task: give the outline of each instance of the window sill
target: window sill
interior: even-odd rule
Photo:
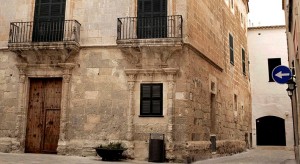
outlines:
[[[162,115],[139,115],[139,117],[165,117]]]

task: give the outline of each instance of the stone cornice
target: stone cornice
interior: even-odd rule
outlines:
[[[175,74],[180,70],[176,68],[162,68],[160,69],[126,69],[124,70],[126,75],[130,75],[135,74],[135,75],[140,74],[162,74],[160,73],[172,74],[174,75]]]
[[[287,27],[284,25],[276,25],[272,26],[262,26],[252,27],[248,27],[248,30],[252,30],[263,29],[284,29]]]
[[[184,47],[185,46],[193,51],[203,59],[206,61],[218,70],[222,72],[223,72],[223,68],[220,66],[215,62],[209,58],[201,52],[195,47],[189,43],[184,43]]]

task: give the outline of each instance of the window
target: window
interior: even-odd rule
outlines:
[[[167,37],[167,0],[138,0],[138,6],[137,15],[138,19],[137,24],[138,22],[137,28],[137,32],[138,38],[163,38]]]
[[[230,62],[233,66],[234,64],[234,53],[233,42],[233,38],[231,34],[229,34],[229,40],[230,54]]]
[[[279,65],[281,65],[281,58],[269,58],[268,61],[269,76],[269,82],[274,82],[273,78],[272,77],[272,73],[273,69]]]
[[[245,76],[246,74],[246,70],[245,57],[245,51],[242,47],[242,71]]]
[[[234,96],[234,110],[237,111],[238,109],[237,99],[237,95],[235,93]]]
[[[216,134],[216,96],[215,94],[211,94],[210,103],[211,106],[209,107],[211,108],[210,113],[211,124],[210,129],[211,134]]]
[[[242,12],[241,15],[241,25],[244,26],[244,17]]]
[[[66,0],[36,0],[35,4],[34,19],[34,25],[33,29],[32,40],[35,42],[45,42],[60,41],[63,39],[64,27],[65,12]]]
[[[162,91],[163,89],[163,84],[141,84],[141,92],[140,111],[140,115],[143,116],[162,116],[163,95]]]

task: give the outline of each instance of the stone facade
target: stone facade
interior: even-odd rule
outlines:
[[[294,69],[295,73],[295,77],[300,77],[299,51],[300,44],[299,39],[300,35],[299,22],[300,17],[299,16],[299,9],[300,1],[298,0],[290,1],[292,0],[286,0],[282,1],[282,10],[283,8],[285,14],[286,34],[287,38],[288,54],[288,58],[289,66]],[[300,126],[299,122],[300,114],[299,116],[300,110],[299,105],[300,97],[298,96],[300,92],[300,88],[296,87],[295,89],[291,98],[292,100],[293,120],[294,128],[293,126],[294,134],[294,142],[295,158],[298,164],[300,161],[300,146],[299,142],[300,130]],[[299,78],[295,78],[293,79],[296,84],[296,86],[300,84],[300,80]]]
[[[92,147],[112,141],[121,141],[128,147],[127,154],[134,158],[144,160],[148,159],[149,133],[160,133],[165,135],[166,153],[166,158],[171,161],[188,159],[193,160],[208,158],[212,156],[210,137],[216,135],[216,154],[230,154],[240,152],[246,149],[249,139],[244,137],[251,131],[251,100],[248,67],[246,64],[246,72],[242,72],[242,48],[246,53],[246,63],[248,63],[246,17],[248,10],[247,1],[235,0],[231,7],[231,1],[189,0],[168,0],[167,8],[168,15],[182,15],[182,38],[157,39],[117,40],[117,17],[136,17],[137,0],[111,1],[107,0],[101,1],[67,0],[65,18],[70,19],[75,19],[81,24],[79,48],[59,46],[39,45],[32,45],[32,49],[19,48],[13,47],[10,42],[7,49],[7,45],[10,28],[9,23],[19,21],[32,21],[35,0],[13,0],[2,3],[0,13],[1,17],[0,34],[0,114],[0,150],[6,152],[24,152],[25,146],[26,127],[28,108],[28,94],[31,78],[62,77],[62,95],[59,139],[57,150],[59,154],[84,155],[95,155]],[[141,83],[161,83],[163,87],[163,112],[162,117],[140,117]],[[230,63],[229,33],[234,37],[234,63]],[[57,52],[63,53],[64,57],[55,59]],[[44,55],[50,58],[37,58]],[[17,12],[11,12],[12,7]]]

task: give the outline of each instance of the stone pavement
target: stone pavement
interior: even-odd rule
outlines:
[[[229,156],[217,158],[194,162],[194,164],[218,164],[222,163],[227,164],[295,164],[294,156],[294,152],[289,150],[281,149],[268,148],[264,147],[264,148],[251,149],[246,152]],[[101,158],[96,156],[92,157],[65,156],[58,155],[42,154],[36,154],[22,153],[18,154],[14,153],[0,153],[0,164],[111,164],[115,163],[130,164],[138,164],[149,163],[145,161],[140,161],[130,160],[118,162],[111,162],[101,161]]]
[[[242,153],[224,157],[210,159],[202,161],[198,161],[193,164],[246,164],[296,164],[294,154],[294,152],[290,150],[286,150],[281,147],[259,147],[259,148],[248,150],[247,151]]]

